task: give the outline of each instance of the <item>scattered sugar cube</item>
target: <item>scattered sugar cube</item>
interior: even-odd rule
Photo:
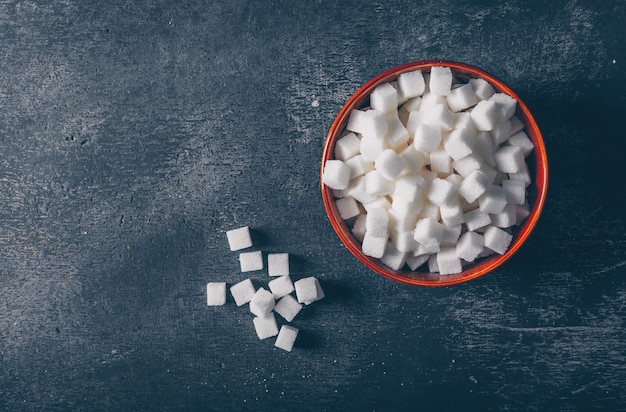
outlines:
[[[451,89],[447,97],[447,101],[448,105],[453,112],[459,112],[465,109],[467,109],[476,104],[477,104],[478,100],[474,91],[471,84],[466,84],[459,87]]]
[[[226,232],[227,238],[229,245],[231,251],[235,251],[247,248],[252,246],[252,242],[250,233],[248,225],[237,229],[230,230]]]
[[[263,260],[261,251],[253,251],[247,252],[240,253],[239,257],[241,272],[245,272],[261,270],[263,269]]]
[[[438,271],[441,275],[446,275],[460,273],[462,270],[461,260],[456,256],[456,247],[447,247],[442,249],[436,254],[436,258]]]
[[[464,222],[464,214],[461,206],[457,199],[453,201],[449,201],[445,203],[440,206],[440,211],[441,219],[447,227],[451,227],[463,224]]]
[[[515,113],[517,105],[517,101],[512,97],[504,93],[494,93],[488,100],[495,102],[502,107],[503,115],[503,120],[511,118]]]
[[[396,89],[389,83],[383,83],[375,88],[370,95],[370,106],[372,109],[387,113],[391,111],[397,111],[398,101],[398,94]]]
[[[432,171],[440,173],[450,173],[452,170],[451,164],[452,160],[448,153],[445,149],[442,149],[430,152],[429,156],[430,166]]]
[[[406,72],[399,75],[397,80],[401,95],[406,98],[421,96],[424,92],[425,88],[425,83],[423,75],[420,70],[414,70],[416,71]]]
[[[337,199],[335,203],[340,216],[344,220],[348,220],[355,217],[359,215],[361,211],[356,200],[351,197],[344,197],[346,198]],[[268,256],[268,267],[270,267],[269,260]]]
[[[504,254],[507,250],[512,240],[512,235],[501,229],[495,226],[490,225],[486,229],[483,235],[484,237],[484,245],[495,252],[499,254]]]
[[[534,145],[528,136],[524,131],[520,131],[515,134],[508,139],[508,144],[515,146],[521,147],[524,156],[528,156],[533,149],[534,149]]]
[[[517,224],[517,205],[511,204],[507,204],[501,212],[496,214],[489,214],[493,225],[500,228],[508,228]]]
[[[416,225],[414,232],[414,239],[421,244],[425,246],[435,246],[440,244],[443,236],[443,232],[444,226],[436,220],[432,218],[425,218],[419,220]]]
[[[392,269],[397,270],[401,269],[404,265],[406,261],[407,256],[407,252],[401,252],[394,247],[393,244],[388,243],[386,247],[385,251],[383,255],[380,259],[383,264]]]
[[[512,146],[506,145],[499,148],[494,154],[495,161],[498,169],[505,173],[516,173],[522,170],[525,165],[525,158],[522,149],[518,146]]]
[[[506,179],[501,182],[501,185],[506,195],[506,199],[507,203],[512,204],[521,205],[526,202],[526,186],[524,182],[519,180],[512,180]]]
[[[481,170],[475,170],[463,179],[458,191],[459,195],[463,197],[468,203],[471,203],[478,199],[485,191],[489,185],[489,181],[487,177]]]
[[[464,218],[466,226],[469,231],[474,231],[490,224],[491,220],[489,214],[484,212],[479,209],[474,209],[464,214]]]
[[[254,294],[257,292],[251,280],[250,279],[246,279],[237,283],[230,288],[231,295],[232,295],[237,306],[241,306],[249,302]]]
[[[376,236],[371,234],[370,232],[366,231],[363,238],[361,246],[362,252],[364,255],[376,258],[381,258],[385,251],[387,243],[388,237],[386,236]]]
[[[253,319],[253,323],[258,337],[261,341],[270,337],[276,336],[279,332],[277,324],[275,317],[273,313],[269,313],[264,316],[258,316]]]
[[[272,253],[268,255],[268,272],[269,276],[286,276],[290,274],[289,269],[289,253]]]
[[[501,107],[495,102],[491,100],[481,100],[472,110],[470,113],[473,121],[478,130],[483,131],[491,131],[499,122],[503,120],[503,112]]]
[[[455,185],[449,181],[444,179],[436,178],[431,183],[428,189],[427,193],[427,197],[430,202],[440,207],[444,204],[448,202],[457,195],[457,191]]]
[[[286,320],[286,321],[291,322],[300,311],[302,309],[303,305],[296,300],[292,295],[289,294],[284,296],[277,302],[275,306],[274,311]]]
[[[389,219],[387,210],[382,208],[373,208],[367,213],[366,222],[366,227],[367,233],[377,237],[386,237],[388,233],[388,229]]]
[[[255,315],[261,317],[265,316],[273,310],[275,305],[275,300],[273,294],[267,290],[263,288],[259,288],[252,297],[249,303],[249,307],[251,312]]]
[[[441,244],[444,245],[455,245],[460,237],[462,230],[462,226],[463,225],[459,224],[455,226],[444,226],[444,229]]]
[[[421,255],[417,256],[409,256],[407,259],[406,263],[409,267],[410,269],[414,271],[428,261],[429,257],[429,255]]]
[[[400,177],[396,180],[395,189],[394,187],[393,198],[395,199],[399,197],[407,199],[413,201],[417,199],[421,196],[426,187],[426,180],[422,176],[415,174],[408,174]]]
[[[426,155],[415,149],[414,145],[410,145],[400,152],[400,156],[406,165],[408,170],[415,172],[420,171],[425,164],[427,160]]]
[[[487,100],[495,93],[495,89],[493,87],[490,83],[483,79],[478,79],[474,78],[469,80],[468,82],[472,87],[476,95],[479,100]]]
[[[437,126],[430,125],[426,124],[420,124],[415,131],[413,143],[413,147],[417,150],[421,152],[431,152],[437,150],[442,140],[441,129]]]
[[[207,306],[220,306],[225,304],[226,300],[226,282],[209,282],[206,287],[207,295]]]
[[[449,67],[435,66],[431,68],[429,83],[429,87],[430,93],[437,95],[446,96],[450,93],[451,89],[453,76]]]
[[[389,180],[395,180],[405,168],[406,166],[404,162],[400,156],[392,149],[386,149],[376,158],[375,163],[375,169],[385,178]]]
[[[408,143],[410,135],[408,131],[404,126],[401,121],[398,117],[397,112],[395,117],[388,118],[388,132],[386,136],[386,141],[390,148],[397,149]]]
[[[350,180],[351,172],[351,168],[342,161],[340,160],[327,160],[324,166],[322,178],[323,183],[330,188],[339,190],[346,189]]]
[[[456,256],[468,262],[472,262],[483,252],[484,246],[484,240],[483,236],[475,232],[468,231],[462,234],[458,240],[456,247]]]
[[[360,143],[360,151],[362,156],[365,161],[370,162],[374,162],[376,159],[388,146],[385,139],[372,136],[362,136]]]
[[[455,116],[453,112],[452,113],[446,104],[436,104],[432,106],[424,108],[419,112],[423,112],[422,119],[422,123],[440,127],[445,130],[452,130],[455,123]]]
[[[474,152],[458,160],[454,160],[451,164],[452,168],[458,172],[462,177],[466,177],[474,171],[480,169],[483,163],[483,160],[480,154],[476,152]]]
[[[392,193],[394,189],[394,181],[386,178],[377,170],[372,170],[365,175],[365,179],[366,187],[367,194],[375,196],[382,196],[387,195]]]
[[[298,334],[299,330],[296,328],[289,325],[282,325],[279,332],[275,342],[275,346],[286,351],[291,352]]]
[[[289,276],[280,276],[268,282],[268,286],[273,295],[276,300],[294,291],[294,287],[292,282]]]
[[[294,284],[296,295],[298,302],[308,305],[325,297],[324,293],[318,280],[314,277],[308,277],[297,280]]]
[[[452,159],[458,160],[471,154],[475,144],[477,132],[473,127],[461,129],[456,128],[451,131],[444,143],[444,147]]]
[[[479,197],[479,206],[480,210],[486,213],[492,214],[496,214],[502,212],[507,203],[506,196],[504,189],[500,186],[494,185],[489,185],[486,190],[484,194]]]
[[[345,161],[359,154],[360,152],[360,139],[352,132],[351,132],[336,141],[334,153],[337,160]]]
[[[347,122],[346,129],[360,134],[364,137],[368,136],[379,139],[383,139],[388,129],[385,113],[377,110],[369,110],[365,111],[354,109],[351,113]]]

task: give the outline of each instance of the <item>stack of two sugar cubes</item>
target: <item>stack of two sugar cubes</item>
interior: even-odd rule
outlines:
[[[334,158],[325,162],[322,179],[324,184],[333,190],[339,215],[347,222],[355,238],[361,241],[363,253],[396,270],[407,266],[412,271],[427,263],[429,272],[444,274],[460,273],[463,267],[489,254],[506,252],[513,237],[511,228],[520,223],[530,214],[526,191],[532,180],[525,160],[534,147],[516,113],[517,101],[507,94],[496,92],[492,85],[483,79],[464,80],[454,77],[450,68],[434,66],[428,74],[417,70],[401,74],[396,81],[381,84],[373,90],[369,97],[370,107],[352,110],[344,132],[335,143]]]
[[[308,305],[323,298],[324,293],[318,280],[314,277],[308,277],[292,282],[290,275],[288,253],[269,253],[267,257],[267,267],[269,276],[274,278],[267,283],[268,289],[261,287],[256,289],[250,278],[237,282],[230,287],[230,292],[237,306],[249,305],[250,312],[255,316],[253,322],[258,338],[263,340],[277,335],[275,346],[286,351],[291,351],[300,330],[288,324],[284,324],[278,329],[275,313],[279,315],[287,322],[292,322],[304,305]],[[252,240],[249,227],[245,226],[226,232],[230,250],[238,251],[252,247]],[[264,267],[263,253],[259,250],[239,253],[239,259],[241,272],[261,271]],[[226,301],[226,282],[208,282],[207,287],[207,304],[211,306],[224,305]]]

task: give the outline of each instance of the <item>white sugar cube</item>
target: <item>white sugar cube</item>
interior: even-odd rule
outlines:
[[[491,131],[499,122],[503,120],[504,115],[502,106],[491,100],[482,100],[471,110],[471,116],[477,129],[481,131]]]
[[[220,306],[225,304],[226,300],[226,282],[209,282],[206,287],[207,297],[207,306]]]
[[[517,172],[511,173],[507,173],[510,180],[517,180],[521,181],[526,185],[524,186],[529,186],[531,182],[530,172],[529,171],[528,166],[524,161],[520,166],[520,170]]]
[[[241,306],[249,302],[254,294],[256,293],[255,287],[250,279],[246,279],[239,282],[232,286],[231,285],[230,291],[237,306]]]
[[[374,162],[376,159],[388,146],[385,139],[372,136],[362,136],[360,143],[360,152],[364,160],[368,162]]]
[[[412,172],[416,172],[420,171],[427,161],[426,155],[415,149],[414,145],[410,145],[399,153],[400,156],[406,165],[408,170]]]
[[[351,112],[345,129],[361,134],[363,137],[368,136],[383,139],[388,129],[385,113],[377,110],[370,110],[364,111],[355,109]]]
[[[429,256],[428,263],[428,268],[430,273],[438,273],[439,271],[437,260],[437,255],[435,254],[433,254]]]
[[[370,104],[371,108],[382,112],[387,113],[391,111],[396,111],[398,104],[398,94],[396,89],[389,83],[383,83],[375,88],[370,95]]]
[[[425,93],[422,97],[422,100],[420,106],[420,111],[423,112],[427,108],[429,108],[435,105],[439,104],[443,105],[447,107],[447,101],[446,96],[443,96],[429,93]]]
[[[297,280],[294,284],[296,295],[298,302],[303,304],[308,305],[325,297],[325,295],[317,278],[313,277],[308,277]]]
[[[334,153],[337,160],[345,161],[355,156],[360,153],[360,140],[352,131],[342,137],[336,141]]]
[[[375,168],[381,175],[387,179],[392,180],[396,179],[405,168],[406,166],[402,159],[394,150],[390,149],[386,149],[376,158],[375,163]]]
[[[435,254],[440,251],[441,248],[441,244],[433,244],[426,246],[420,243],[418,243],[418,247],[414,252],[413,250],[413,255],[416,256],[427,254]],[[445,226],[442,225],[444,229],[445,232]],[[442,237],[442,243],[443,241],[443,235]]]
[[[454,184],[449,181],[444,179],[436,178],[431,183],[428,189],[426,194],[429,201],[434,204],[441,207],[444,204],[448,202],[457,195],[457,190]]]
[[[399,114],[405,113],[403,115],[408,116],[410,112],[417,111],[421,110],[420,109],[422,100],[421,96],[417,96],[408,99],[404,102],[399,110]],[[402,123],[406,124],[406,122]]]
[[[499,123],[489,132],[491,136],[493,143],[497,146],[503,143],[508,140],[511,136],[511,130],[512,128],[510,120],[507,119]]]
[[[490,224],[491,220],[489,214],[484,212],[479,209],[474,209],[464,214],[464,218],[466,226],[469,231],[474,231]]]
[[[454,128],[462,129],[469,128],[475,128],[470,112],[458,112],[460,113],[456,113],[456,120],[454,126]]]
[[[388,198],[386,197],[380,196],[382,197],[375,198],[377,199],[371,202],[365,203],[362,205],[364,209],[368,212],[372,209],[385,209],[387,210],[391,208],[391,204]]]
[[[392,244],[388,244],[383,255],[380,259],[383,264],[390,268],[394,270],[398,270],[402,268],[406,262],[407,254],[406,252],[401,252],[395,248]]]
[[[460,236],[456,245],[456,256],[468,262],[472,262],[483,252],[484,248],[484,240],[483,236],[475,232],[467,231]]]
[[[411,256],[407,257],[407,259],[406,263],[409,267],[410,269],[414,271],[428,261],[429,257],[429,255],[420,255],[418,256]]]
[[[499,170],[505,173],[515,173],[521,171],[525,165],[525,158],[522,149],[517,146],[512,146],[506,145],[499,148],[494,154],[494,156],[498,170]]]
[[[263,340],[277,335],[279,331],[278,328],[275,317],[273,313],[269,313],[264,316],[258,316],[253,319],[253,322],[257,335],[260,340]]]
[[[454,160],[451,164],[452,168],[460,175],[463,177],[467,177],[474,171],[480,169],[483,163],[483,159],[480,154],[476,152],[472,152],[472,153],[458,160]]]
[[[405,122],[405,127],[411,136],[413,136],[418,126],[422,123],[423,113],[420,111],[412,111],[409,112]]]
[[[289,325],[282,325],[279,332],[275,342],[275,346],[286,351],[291,352],[297,337],[299,330],[296,328]]]
[[[411,199],[407,197],[399,196],[392,197],[393,198],[390,210],[392,209],[400,214],[400,216],[416,216],[421,210],[423,203],[422,197],[418,193],[418,195]]]
[[[448,105],[453,112],[459,112],[462,110],[467,109],[476,104],[477,104],[478,100],[474,91],[470,84],[466,84],[459,87],[451,89],[447,97],[447,101]]]
[[[366,220],[366,228],[367,232],[374,236],[379,237],[383,237],[388,235],[388,229],[389,219],[387,210],[382,208],[373,208],[367,213]]]
[[[489,214],[493,225],[500,228],[508,228],[513,226],[517,224],[517,205],[511,204],[507,204],[501,212],[496,214]]]
[[[353,179],[357,177],[362,176],[368,172],[374,169],[373,162],[367,162],[361,154],[359,154],[345,161],[345,164],[349,166],[351,169],[350,179]]]
[[[437,95],[446,96],[450,93],[453,78],[450,67],[435,66],[431,68],[429,83],[429,89],[430,93]]]
[[[289,269],[289,253],[272,253],[267,255],[268,263],[268,272],[269,276],[286,276],[290,274]]]
[[[388,239],[388,236],[375,236],[366,231],[363,238],[361,246],[362,252],[364,255],[376,258],[381,258],[385,251]]]
[[[351,172],[351,168],[342,161],[340,160],[327,160],[324,166],[322,178],[323,183],[330,188],[339,190],[346,189],[350,180]]]
[[[357,202],[354,198],[350,197],[345,198],[337,199],[335,203],[340,216],[344,220],[348,220],[357,216],[361,213],[360,209]],[[268,268],[269,266],[269,260],[268,262]]]
[[[294,291],[294,287],[292,282],[289,276],[280,276],[268,282],[268,286],[275,299],[283,298],[282,297],[289,294]]]
[[[472,153],[477,133],[475,128],[471,127],[464,129],[453,129],[444,141],[444,147],[452,159],[458,160]]]
[[[416,225],[414,232],[414,239],[421,244],[425,246],[434,246],[440,244],[443,236],[443,232],[444,226],[436,220],[431,218],[419,219]]]
[[[501,229],[490,225],[486,229],[483,235],[484,237],[484,245],[495,252],[499,254],[504,254],[508,248],[512,240],[512,235]]]
[[[351,229],[351,232],[354,237],[360,242],[362,242],[366,232],[366,224],[365,226],[366,218],[366,214],[362,214],[357,217]]]
[[[456,226],[464,223],[464,214],[459,202],[457,200],[451,201],[445,203],[440,206],[440,212],[441,218],[444,224],[449,227]]]
[[[263,260],[261,251],[252,251],[250,252],[246,252],[240,253],[239,257],[240,265],[241,272],[245,272],[261,270],[263,269]]]
[[[413,201],[417,199],[424,191],[426,187],[426,183],[425,179],[421,176],[416,174],[409,174],[399,177],[396,182],[393,194],[394,199],[400,197]]]
[[[229,245],[230,251],[235,251],[247,248],[252,246],[252,242],[249,227],[245,226],[237,229],[230,230],[226,232],[227,238]]]
[[[441,131],[440,127],[432,125],[424,124],[420,124],[415,130],[413,145],[416,150],[422,152],[431,152],[437,150],[442,140]]]
[[[455,245],[460,237],[462,230],[462,226],[463,225],[459,224],[455,226],[444,226],[444,228],[441,245]]]
[[[515,115],[511,117],[510,122],[511,120],[512,129],[511,131],[512,135],[516,134],[524,129],[524,125],[522,121]]]
[[[459,195],[463,197],[468,203],[472,203],[480,197],[484,193],[487,188],[489,184],[489,180],[481,170],[475,170],[463,179],[458,191]]]
[[[442,275],[446,275],[460,273],[462,270],[461,260],[456,256],[456,248],[452,247],[447,247],[441,249],[436,255],[437,264],[438,272]]]
[[[352,197],[361,203],[367,203],[376,200],[376,195],[367,193],[367,184],[365,176],[361,176],[352,180],[346,190],[346,195]]]
[[[440,218],[440,211],[439,207],[429,202],[425,202],[417,216],[421,219],[424,218],[431,218],[435,220],[439,220]]]
[[[511,118],[515,113],[517,105],[517,101],[512,97],[504,93],[494,93],[488,100],[495,102],[501,106],[503,111],[503,120]]]
[[[263,288],[259,288],[252,297],[249,303],[249,308],[252,313],[257,316],[263,317],[270,313],[274,308],[275,304],[275,300],[273,294],[267,290]]]
[[[448,153],[445,149],[442,149],[430,152],[429,159],[431,171],[439,173],[451,173],[452,169],[452,160]]]
[[[479,206],[480,210],[486,213],[492,214],[496,214],[502,212],[507,203],[506,196],[504,189],[500,186],[494,185],[489,185],[485,191],[479,198]]]
[[[479,154],[483,158],[484,162],[493,167],[496,165],[494,156],[493,155],[494,149],[494,145],[489,132],[480,132],[476,134],[475,142],[474,151]]]
[[[414,237],[413,231],[407,231],[394,231],[391,236],[391,242],[394,248],[400,252],[412,252],[417,248],[418,244]]]
[[[398,117],[396,112],[396,116],[389,118],[388,116],[388,132],[385,139],[390,148],[394,149],[398,149],[406,145],[409,140],[410,136],[409,132],[404,126],[401,121]]]
[[[524,131],[520,131],[509,138],[508,142],[510,145],[517,146],[521,148],[525,157],[534,149],[534,145],[528,136]]]
[[[435,104],[435,105],[421,109],[423,123],[439,127],[445,130],[452,130],[455,123],[455,114],[448,108],[447,104]]]
[[[414,213],[413,211],[406,209],[402,210],[394,209],[392,205],[392,208],[388,210],[389,220],[389,230],[392,231],[401,232],[411,230],[413,230],[418,219],[418,213]],[[419,208],[421,212],[421,201],[420,203]]]
[[[283,297],[277,302],[275,306],[274,311],[286,320],[286,321],[291,322],[300,311],[302,309],[303,305],[296,300],[292,295],[288,294]]]
[[[457,190],[460,186],[464,178],[460,175],[453,173],[446,177],[445,180],[449,181],[449,182],[453,183]]]
[[[372,170],[365,175],[365,180],[366,190],[367,194],[377,196],[382,196],[390,194],[393,192],[395,186],[394,181],[386,178],[377,170]]]
[[[506,195],[506,199],[507,203],[511,204],[522,205],[526,202],[526,186],[524,182],[519,180],[512,180],[506,179],[501,182],[501,185]]]
[[[406,98],[421,96],[424,92],[425,88],[425,83],[423,75],[421,71],[415,70],[416,71],[406,72],[399,75],[397,80],[401,95]]]
[[[486,100],[490,98],[496,91],[490,83],[483,79],[470,79],[468,82],[472,87],[476,95],[479,100]]]

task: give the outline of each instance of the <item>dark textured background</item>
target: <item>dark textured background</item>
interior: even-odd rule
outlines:
[[[8,410],[505,410],[626,410],[626,237],[624,187],[626,88],[626,1],[303,1],[1,1],[0,9],[0,408]],[[340,243],[325,216],[319,190],[319,163],[325,135],[341,105],[367,80],[390,67],[420,59],[449,59],[469,63],[493,73],[516,91],[534,113],[544,135],[550,163],[549,195],[540,223],[524,248],[502,268],[469,284],[429,290],[396,284],[365,269]],[[292,323],[302,330],[293,352],[287,353],[257,339],[247,310],[233,305],[206,307],[205,282],[222,280],[232,284],[249,276],[239,273],[237,254],[228,250],[224,231],[244,225],[252,227],[256,248],[293,254],[293,277],[318,276],[328,297],[303,311]],[[264,271],[251,274],[258,287],[268,280]]]

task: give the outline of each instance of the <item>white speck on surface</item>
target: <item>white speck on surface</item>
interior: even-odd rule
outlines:
[[[316,99],[311,102],[311,106],[315,108],[318,107],[319,107],[320,104],[318,100]]]

